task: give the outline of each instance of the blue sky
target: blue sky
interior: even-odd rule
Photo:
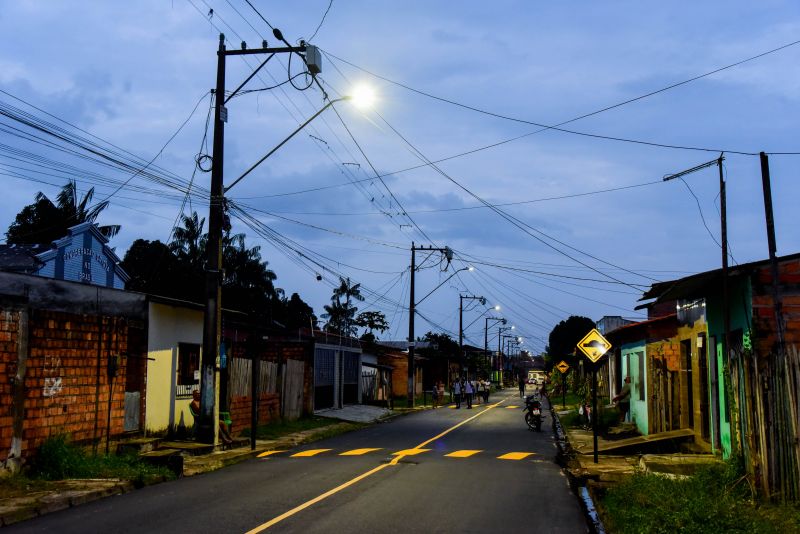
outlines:
[[[438,327],[457,333],[459,291],[484,296],[515,324],[533,351],[541,350],[551,326],[570,315],[634,317],[639,285],[719,267],[720,249],[701,223],[701,212],[714,239],[719,240],[718,173],[714,167],[686,177],[686,181],[660,182],[663,176],[718,157],[717,150],[748,152],[799,152],[800,44],[564,126],[573,131],[708,150],[674,150],[547,130],[440,163],[438,170],[421,165],[421,158],[438,160],[535,132],[539,127],[499,118],[437,100],[373,76],[358,67],[442,99],[522,121],[553,125],[632,99],[800,39],[800,6],[794,2],[625,2],[601,3],[362,1],[335,0],[312,42],[324,50],[322,82],[331,95],[347,94],[355,84],[369,84],[378,96],[374,109],[361,111],[346,103],[336,104],[342,121],[330,109],[231,191],[233,201],[281,236],[279,245],[234,218],[234,228],[260,247],[287,293],[297,292],[320,313],[340,272],[369,289],[366,304],[387,314],[393,328],[383,338],[406,336],[410,243],[453,247],[457,257],[449,272],[433,262],[417,274],[417,295],[422,296],[459,268],[475,265],[446,283],[420,307],[417,333]],[[8,1],[0,14],[5,36],[0,62],[0,102],[33,111],[10,94],[134,154],[188,184],[203,136],[215,74],[218,33],[224,31],[231,47],[276,43],[269,29],[244,0],[165,0],[129,2]],[[228,184],[324,104],[317,88],[300,91],[289,85],[232,99],[226,136],[225,178]],[[7,148],[0,152],[5,194],[0,197],[0,221],[4,229],[39,190],[53,197],[67,177],[76,178],[82,190],[94,185],[100,201],[132,175],[24,141],[4,130],[0,144],[44,155],[64,168],[43,176],[31,162],[11,159]],[[123,225],[113,244],[121,256],[135,238],[167,240],[184,194],[136,176],[113,197],[100,222]],[[736,263],[767,257],[759,159],[750,155],[726,154],[730,248]],[[795,178],[800,155],[770,156],[779,255],[800,251],[795,212],[800,186]],[[251,2],[291,42],[311,38],[330,1]],[[287,57],[272,60],[247,88],[261,88],[287,80]],[[482,344],[482,308],[465,311],[468,341]],[[257,63],[230,58],[227,88],[236,87]],[[206,217],[207,205],[200,190],[190,197],[191,207]],[[501,208],[517,225],[484,206],[465,190]],[[193,184],[208,188],[209,174],[197,172]],[[628,186],[636,187],[602,193],[572,196]],[[180,132],[159,152],[191,114]]]

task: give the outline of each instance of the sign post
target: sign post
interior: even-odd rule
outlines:
[[[565,407],[566,387],[566,374],[569,369],[569,364],[563,360],[555,367],[561,372],[562,378],[562,409],[566,408]]]
[[[592,329],[577,345],[578,350],[586,356],[592,364],[592,413],[591,413],[593,433],[593,457],[594,463],[598,463],[597,406],[597,370],[599,361],[612,346],[600,333],[597,329]]]

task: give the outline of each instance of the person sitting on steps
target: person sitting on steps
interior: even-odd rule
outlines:
[[[198,422],[200,417],[200,391],[196,389],[192,391],[192,400],[190,403],[189,408],[190,412],[194,418],[194,423],[193,432],[196,438]],[[219,419],[219,434],[223,444],[223,449],[227,447],[230,448],[232,444],[233,440],[230,433],[230,428],[226,421]]]

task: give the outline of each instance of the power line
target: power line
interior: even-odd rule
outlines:
[[[756,156],[760,153],[726,149],[685,146],[652,142],[640,140],[582,132],[561,128],[561,126],[587,118],[670,90],[754,60],[799,44],[800,39],[713,70],[669,85],[647,93],[573,118],[553,125],[548,125],[541,123],[509,116],[485,110],[426,92],[370,71],[341,58],[324,50],[325,54],[379,79],[426,97],[482,114],[514,122],[537,126],[538,130],[513,139],[517,139],[549,130],[554,130],[569,134],[613,141],[630,143],[669,149],[690,150],[708,152],[724,152],[741,155]],[[770,154],[793,155],[800,155],[800,152],[766,152]]]
[[[322,26],[332,6],[334,0],[330,0],[328,6],[323,15],[323,16],[314,32],[313,33],[308,39],[309,42],[311,42],[317,34]]]

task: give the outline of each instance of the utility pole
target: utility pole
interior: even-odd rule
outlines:
[[[407,407],[414,407],[415,399],[415,334],[414,330],[415,316],[415,273],[416,269],[415,256],[416,248],[412,240],[411,255],[410,288],[409,323],[407,374],[408,381],[407,388]]]
[[[309,51],[314,52],[315,60],[306,62],[311,73],[319,72],[319,67],[316,48],[301,43],[301,46],[290,46],[277,28],[273,30],[275,38],[285,43],[286,47],[268,48],[266,41],[262,41],[262,48],[248,49],[243,41],[241,50],[226,50],[224,33],[219,35],[219,42],[216,86],[214,92],[215,101],[213,147],[210,192],[208,239],[206,249],[206,300],[203,335],[200,413],[197,436],[198,441],[216,444],[219,408],[216,403],[216,371],[218,366],[221,329],[222,236],[224,225],[224,128],[228,115],[225,105],[267,62],[271,56],[277,53],[305,53]],[[267,54],[268,58],[229,95],[225,96],[226,60],[227,56]],[[222,394],[220,402],[226,403],[226,395]]]
[[[470,300],[477,300],[485,305],[486,301],[485,297],[481,296],[467,295],[463,295],[459,294],[459,339],[460,361],[460,367],[462,372],[464,371],[465,357],[465,352],[463,346],[463,302],[465,299]],[[468,375],[468,371],[464,375]]]
[[[721,287],[722,297],[723,327],[724,331],[721,343],[723,357],[727,363],[729,359],[730,315],[728,277],[728,248],[726,202],[726,187],[723,168],[724,157],[721,153],[718,158],[677,173],[665,176],[662,181],[676,179],[709,167],[717,165],[719,176],[720,215],[720,227],[722,266],[722,282]],[[721,450],[720,427],[719,377],[716,347],[709,347],[706,352],[710,362],[710,368],[712,392],[711,401],[712,417],[714,421],[713,442],[715,450]]]
[[[485,318],[484,354],[488,370],[489,368],[490,378],[491,380],[491,372],[492,370],[491,365],[491,361],[489,357],[488,348],[488,323],[490,320],[500,322],[504,325],[508,322],[505,318],[489,317]]]
[[[785,333],[783,321],[782,306],[781,298],[779,290],[779,272],[776,251],[776,242],[772,201],[770,171],[767,153],[761,152],[760,157],[762,180],[762,187],[764,200],[766,224],[772,280],[772,292],[777,334],[778,346],[781,358],[785,357]]]
[[[415,333],[414,329],[415,317],[415,293],[416,251],[424,251],[439,252],[443,254],[447,260],[448,266],[452,258],[452,250],[448,247],[427,247],[423,246],[417,247],[412,241],[411,254],[410,294],[409,309],[408,361],[407,364],[408,373],[407,396],[407,407],[414,407],[415,401]],[[424,300],[430,293],[421,299]]]

